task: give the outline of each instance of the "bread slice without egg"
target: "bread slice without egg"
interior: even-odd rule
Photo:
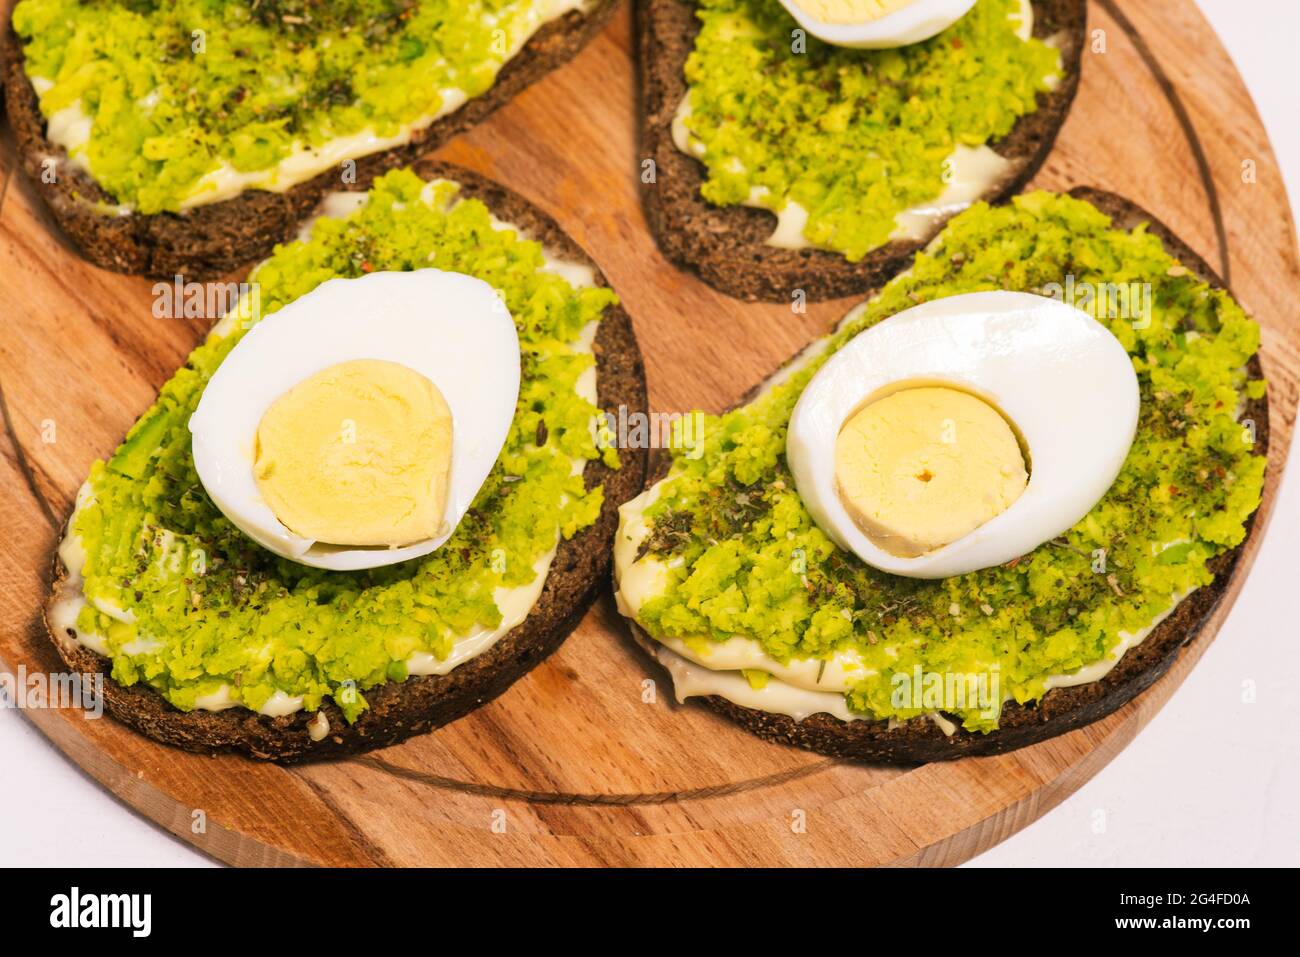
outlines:
[[[552,653],[576,625],[607,580],[618,506],[641,491],[646,471],[645,450],[620,449],[620,469],[611,469],[596,459],[587,463],[583,477],[588,487],[604,484],[604,500],[597,522],[560,543],[539,599],[524,620],[484,652],[444,675],[421,676],[383,684],[365,692],[370,707],[350,726],[332,700],[321,705],[330,729],[324,740],[314,742],[306,730],[313,713],[301,712],[282,717],[267,717],[242,707],[219,711],[179,711],[143,682],[126,688],[111,679],[111,662],[77,642],[73,636],[49,629],[49,607],[64,594],[66,571],[56,558],[46,623],[57,650],[69,667],[84,674],[102,673],[106,708],[112,716],[155,740],[196,752],[236,751],[285,763],[346,755],[388,745],[455,720],[504,692],[513,682]],[[451,179],[461,185],[461,196],[482,200],[496,216],[515,225],[558,258],[595,267],[589,257],[551,219],[515,193],[467,170],[427,160],[412,167],[422,179]],[[617,305],[608,308],[598,326],[593,348],[596,357],[598,404],[604,409],[646,410],[647,404],[643,361],[626,311]],[[597,284],[607,284],[597,270]]]
[[[1004,704],[997,729],[986,734],[958,729],[950,736],[925,715],[891,726],[889,721],[861,720],[846,722],[821,712],[798,721],[788,716],[745,707],[719,696],[702,696],[703,703],[763,738],[840,758],[892,764],[912,764],[1007,752],[1071,731],[1109,715],[1144,691],[1171,667],[1181,649],[1195,639],[1229,588],[1240,558],[1258,531],[1257,514],[1248,519],[1244,543],[1208,562],[1215,581],[1193,592],[1141,642],[1128,650],[1105,676],[1094,682],[1049,690],[1040,700],[1022,705],[1013,701]],[[1215,288],[1225,288],[1213,269],[1167,227],[1131,201],[1108,191],[1082,187],[1072,190],[1070,195],[1088,202],[1112,218],[1115,228],[1129,230],[1143,222],[1182,265]],[[1241,416],[1254,422],[1257,454],[1267,455],[1269,436],[1267,396],[1247,401]],[[1250,359],[1248,368],[1253,378],[1263,377],[1258,354]],[[656,463],[656,478],[663,478],[669,462]],[[643,642],[654,642],[641,632]]]
[[[642,199],[647,219],[663,253],[677,264],[695,270],[706,282],[728,295],[750,301],[789,301],[793,290],[801,289],[811,301],[858,294],[881,284],[902,263],[928,242],[944,225],[940,220],[919,240],[893,240],[854,264],[837,252],[810,248],[796,250],[773,247],[766,243],[777,221],[770,211],[741,206],[717,207],[700,197],[706,171],[702,163],[678,150],[672,139],[672,119],[687,90],[683,69],[700,27],[690,0],[636,0],[635,14],[640,88],[640,156],[655,161],[655,182],[642,184]],[[1038,110],[1021,118],[1007,135],[989,146],[1012,163],[1005,176],[981,198],[994,203],[1018,191],[1041,166],[1064,120],[1077,90],[1086,25],[1086,0],[1033,0],[1035,37],[1056,37],[1064,74],[1056,89],[1038,95]]]
[[[82,169],[69,161],[66,152],[48,139],[37,95],[23,68],[23,47],[9,19],[0,33],[0,61],[7,108],[23,166],[54,218],[82,253],[97,265],[120,272],[167,278],[180,274],[194,280],[210,279],[266,256],[276,243],[293,238],[300,222],[326,193],[343,188],[338,170],[329,170],[284,191],[248,190],[233,198],[175,213],[117,215],[111,209],[117,202]],[[364,189],[383,172],[404,166],[475,125],[535,81],[575,56],[604,27],[620,0],[597,0],[585,11],[572,11],[541,28],[501,70],[490,90],[418,132],[405,145],[356,159],[355,187]],[[45,183],[45,161],[55,160],[56,182]]]

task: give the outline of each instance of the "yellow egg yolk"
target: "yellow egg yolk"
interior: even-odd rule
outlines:
[[[863,23],[879,19],[910,4],[914,0],[795,0],[796,4],[819,22],[831,24],[844,24]]]
[[[953,388],[925,386],[905,389],[868,403],[848,418],[836,439],[835,476],[838,494],[852,519],[874,544],[897,557],[915,557],[959,539],[1008,508],[1023,493],[1028,481],[1024,458],[1013,429],[998,411],[978,397]]]
[[[452,416],[442,394],[428,378],[399,363],[368,359],[344,362],[319,371],[291,388],[270,406],[258,424],[253,471],[261,495],[282,524],[300,536],[328,544],[358,546],[401,546],[437,536],[443,524],[452,451]]]

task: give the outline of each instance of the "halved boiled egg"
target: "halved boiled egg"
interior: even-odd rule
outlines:
[[[201,482],[219,509],[254,541],[279,555],[307,565],[344,571],[391,564],[429,553],[449,539],[493,467],[508,436],[517,403],[521,373],[518,334],[505,303],[486,282],[461,274],[424,269],[330,280],[257,323],[232,349],[209,381],[190,423],[194,461]]]
[[[1067,531],[1087,514],[1113,483],[1133,441],[1139,413],[1139,389],[1131,358],[1112,333],[1086,313],[1057,301],[1026,293],[984,292],[949,297],[910,308],[863,331],[833,354],[807,384],[792,414],[787,435],[787,458],[799,493],[817,524],[840,546],[882,571],[917,578],[941,578],[1002,564]]]
[[[783,4],[805,30],[825,42],[839,46],[874,49],[898,47],[924,41],[945,30],[968,12],[976,0],[782,0]]]

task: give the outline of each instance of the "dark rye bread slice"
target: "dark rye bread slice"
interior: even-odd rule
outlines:
[[[1048,691],[1040,701],[1023,705],[1011,702],[1003,706],[998,729],[986,734],[958,729],[950,737],[924,715],[890,728],[888,721],[843,721],[821,712],[801,720],[741,706],[719,696],[704,696],[702,702],[761,737],[839,758],[893,764],[913,764],[1008,752],[1076,729],[1107,716],[1141,693],[1171,667],[1181,648],[1194,640],[1225,593],[1244,549],[1255,529],[1255,514],[1246,523],[1247,539],[1240,545],[1209,562],[1215,582],[1192,593],[1140,643],[1127,651],[1109,673],[1096,682]],[[1088,201],[1113,218],[1116,228],[1130,229],[1142,222],[1185,267],[1218,289],[1225,286],[1206,262],[1158,220],[1129,200],[1107,191],[1078,186],[1069,195]],[[1247,401],[1242,417],[1254,422],[1258,454],[1267,454],[1269,437],[1267,397]],[[1263,377],[1258,354],[1247,365],[1253,377]],[[662,461],[655,470],[660,479],[669,464]],[[760,390],[754,389],[743,401],[748,401]],[[642,641],[654,641],[642,633]]]
[[[181,275],[197,280],[210,279],[266,256],[276,243],[293,238],[299,223],[327,192],[344,188],[338,168],[328,170],[283,192],[249,190],[233,198],[178,213],[116,215],[103,209],[117,204],[86,172],[69,162],[65,151],[46,139],[46,124],[34,89],[23,68],[23,48],[9,18],[0,37],[5,98],[22,165],[59,225],[89,260],[110,270],[166,278]],[[409,144],[356,159],[356,185],[363,189],[384,172],[410,163],[475,125],[535,81],[575,56],[605,25],[620,0],[594,0],[587,12],[573,11],[542,27],[500,72],[492,88],[416,134]],[[42,176],[46,159],[55,160],[56,182],[47,184]]]
[[[637,0],[635,8],[640,94],[640,156],[655,161],[655,182],[641,184],[645,215],[663,253],[676,264],[695,270],[708,283],[728,295],[748,301],[789,301],[796,288],[813,301],[857,294],[879,285],[941,229],[941,221],[920,240],[893,240],[854,264],[836,252],[814,249],[790,250],[766,245],[777,221],[770,211],[741,206],[717,207],[704,200],[699,192],[705,180],[705,165],[677,149],[672,138],[672,119],[687,90],[683,69],[700,27],[690,0]],[[982,198],[995,203],[1018,191],[1041,166],[1064,120],[1077,90],[1086,25],[1086,0],[1033,0],[1035,37],[1058,36],[1064,75],[1056,90],[1038,94],[1038,110],[1020,119],[1009,133],[990,147],[1012,162],[1008,175]]]
[[[403,682],[389,682],[364,692],[371,707],[351,726],[331,700],[321,708],[331,727],[326,738],[312,742],[306,727],[312,715],[304,712],[273,719],[239,707],[223,711],[179,711],[143,683],[126,688],[111,679],[111,662],[49,626],[49,609],[67,587],[65,568],[56,557],[51,595],[46,608],[46,625],[59,653],[70,668],[86,674],[103,673],[106,709],[115,718],[158,741],[199,752],[235,751],[286,763],[352,754],[398,742],[454,720],[503,693],[513,682],[553,652],[576,625],[608,579],[612,538],[617,525],[617,507],[640,491],[647,475],[645,450],[620,449],[621,468],[614,470],[597,461],[588,461],[583,475],[587,485],[604,484],[604,503],[596,522],[560,544],[541,594],[525,620],[481,654],[444,675],[413,677]],[[607,410],[647,410],[644,366],[628,314],[618,304],[606,310],[594,341],[599,406]],[[462,195],[483,200],[497,217],[515,224],[557,257],[597,267],[556,222],[509,189],[461,168],[427,160],[412,167],[423,179],[448,178],[462,184]],[[597,269],[597,283],[608,285]]]

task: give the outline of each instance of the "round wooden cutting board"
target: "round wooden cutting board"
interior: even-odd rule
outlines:
[[[845,865],[958,863],[1002,840],[1056,805],[1114,757],[1173,693],[1217,631],[1257,551],[1294,426],[1300,375],[1300,285],[1292,219],[1271,149],[1241,79],[1194,4],[1181,0],[1102,0],[1092,4],[1079,98],[1035,186],[1060,189],[1086,183],[1123,193],[1159,216],[1217,269],[1261,326],[1271,405],[1271,468],[1260,521],[1233,584],[1208,626],[1153,688],[1103,722],[1009,755],[901,769],[854,765],[763,742],[694,703],[675,704],[667,677],[634,647],[608,595],[600,599],[562,649],[493,703],[433,734],[352,760],[288,769],[235,757],[201,757],[158,745],[116,724],[66,709],[25,712],[60,749],[120,798],[210,855],[236,864],[415,865]],[[0,379],[6,435],[1,439],[0,669],[44,673],[62,670],[40,620],[54,544],[91,461],[106,455],[206,331],[202,322],[153,318],[151,283],[87,266],[54,229],[26,178],[16,173],[12,140],[5,138],[3,206],[0,210]],[[632,315],[646,360],[653,410],[722,409],[848,310],[849,301],[818,304],[799,316],[783,305],[742,305],[670,266],[657,252],[638,205],[631,19],[626,8],[587,50],[439,154],[502,181],[550,212],[599,263]]]

